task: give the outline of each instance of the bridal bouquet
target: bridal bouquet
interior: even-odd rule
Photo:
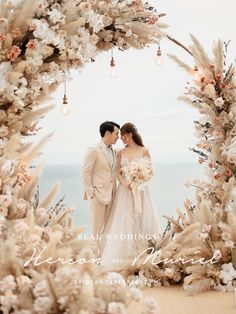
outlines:
[[[127,178],[132,188],[137,188],[138,190],[142,190],[150,179],[153,173],[152,172],[152,166],[151,161],[149,157],[142,157],[144,158],[139,158],[133,161],[130,166],[130,170]]]

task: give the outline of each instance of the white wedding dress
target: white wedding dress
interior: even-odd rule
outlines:
[[[142,212],[136,212],[133,191],[122,184],[119,183],[108,220],[104,230],[101,243],[102,250],[101,259],[102,261],[101,266],[104,271],[121,270],[125,268],[125,262],[131,263],[138,254],[138,247],[143,247],[148,248],[148,239],[152,238],[152,237],[157,239],[160,235],[160,229],[158,215],[150,195],[148,186],[146,185],[142,191],[140,191]],[[120,165],[122,172],[122,177],[126,179],[129,171],[131,171],[132,163],[139,158],[150,158],[146,156],[140,156],[131,161],[128,160],[122,151]]]

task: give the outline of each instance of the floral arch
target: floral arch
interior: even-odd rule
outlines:
[[[40,106],[50,94],[64,79],[68,69],[82,67],[88,62],[93,62],[97,54],[115,46],[122,50],[132,47],[139,49],[153,43],[158,43],[163,38],[168,38],[186,50],[193,58],[193,64],[189,66],[174,56],[169,56],[185,70],[193,75],[193,85],[189,85],[182,99],[200,111],[202,118],[194,123],[199,137],[198,146],[192,150],[199,155],[199,163],[205,163],[208,171],[208,182],[195,181],[192,185],[196,188],[196,202],[184,201],[185,213],[177,209],[178,219],[168,218],[169,222],[161,240],[148,243],[156,250],[161,249],[160,259],[196,258],[203,257],[207,260],[214,256],[214,263],[199,265],[176,263],[169,266],[162,262],[157,265],[143,264],[141,260],[135,267],[127,267],[127,276],[131,277],[137,270],[142,278],[155,279],[157,285],[182,282],[186,290],[193,292],[213,288],[220,290],[232,290],[236,264],[235,246],[236,240],[236,198],[235,194],[236,182],[236,103],[234,69],[233,63],[227,68],[226,61],[227,45],[219,41],[214,44],[213,57],[208,57],[198,40],[192,35],[192,46],[186,47],[167,35],[164,30],[167,26],[159,21],[164,14],[159,13],[150,5],[139,0],[90,1],[74,0],[26,0],[14,5],[9,1],[1,1],[0,6],[0,159],[0,309],[5,313],[95,313],[99,310],[111,313],[114,308],[126,308],[131,289],[127,286],[103,286],[102,289],[94,285],[79,285],[76,279],[83,280],[111,278],[115,274],[105,274],[100,272],[97,264],[65,265],[43,263],[39,265],[25,264],[25,260],[32,256],[32,245],[39,251],[44,250],[42,255],[44,259],[51,257],[56,260],[59,256],[71,261],[76,258],[97,259],[92,243],[77,239],[82,229],[74,227],[70,218],[71,208],[65,207],[60,202],[50,207],[59,186],[54,185],[45,198],[39,199],[37,186],[42,167],[31,164],[40,153],[48,138],[44,138],[38,143],[25,144],[24,138],[38,133],[38,120],[50,110],[52,106]],[[137,299],[137,291],[132,291],[131,296]],[[149,256],[149,251],[143,259]]]

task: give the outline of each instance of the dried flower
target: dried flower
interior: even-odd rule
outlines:
[[[217,107],[222,108],[223,104],[224,106],[224,101],[222,97],[218,97],[220,98],[217,98],[214,102]]]
[[[6,208],[10,206],[12,202],[12,198],[8,195],[0,195],[0,206],[6,207]]]
[[[219,276],[222,280],[224,284],[226,284],[230,281],[231,281],[236,278],[236,271],[233,266],[232,263],[227,263],[229,264],[224,264],[222,265],[222,269]]]
[[[9,133],[8,127],[4,125],[3,124],[0,128],[0,137],[6,137]]]
[[[36,47],[36,41],[31,39],[30,41],[29,39],[29,41],[26,46],[27,46],[27,48],[31,49],[35,49]]]
[[[16,28],[16,29],[12,31],[12,34],[13,38],[17,38],[22,36],[22,32],[21,32],[20,28]]]
[[[3,42],[5,39],[5,35],[4,34],[0,32],[0,42]]]
[[[7,58],[11,61],[15,61],[16,58],[20,55],[21,51],[21,49],[17,46],[11,46],[13,47],[9,50],[8,50],[7,54]]]
[[[124,304],[119,302],[112,302],[108,304],[108,314],[125,314],[126,312]]]

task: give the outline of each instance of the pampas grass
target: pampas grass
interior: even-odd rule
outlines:
[[[30,18],[32,18],[34,15],[37,9],[37,1],[35,0],[24,0],[23,2],[22,0],[22,5],[17,8],[14,12],[14,14],[10,16],[9,21],[9,28],[8,30],[9,32],[17,28],[17,27],[21,29],[23,32],[26,31],[27,27],[26,21]]]
[[[172,60],[181,68],[189,74],[191,73],[192,69],[191,67],[182,61],[177,57],[176,56],[171,54],[167,54],[168,57]]]
[[[41,200],[38,206],[40,208],[42,207],[48,209],[51,204],[58,192],[60,190],[61,184],[60,182],[55,182],[48,194],[44,197],[45,198]]]
[[[209,65],[211,62],[210,58],[208,56],[203,47],[196,37],[192,34],[190,34],[191,39],[194,45],[190,47],[191,51],[192,52],[194,57],[197,62],[197,64],[201,65],[202,67],[207,69]]]
[[[28,154],[23,155],[21,159],[21,163],[25,165],[27,165],[33,160],[38,157],[41,153],[42,148],[44,147],[50,138],[52,138],[53,134],[53,132],[49,134],[41,139],[38,144],[37,144],[31,149],[32,150],[26,153]]]

